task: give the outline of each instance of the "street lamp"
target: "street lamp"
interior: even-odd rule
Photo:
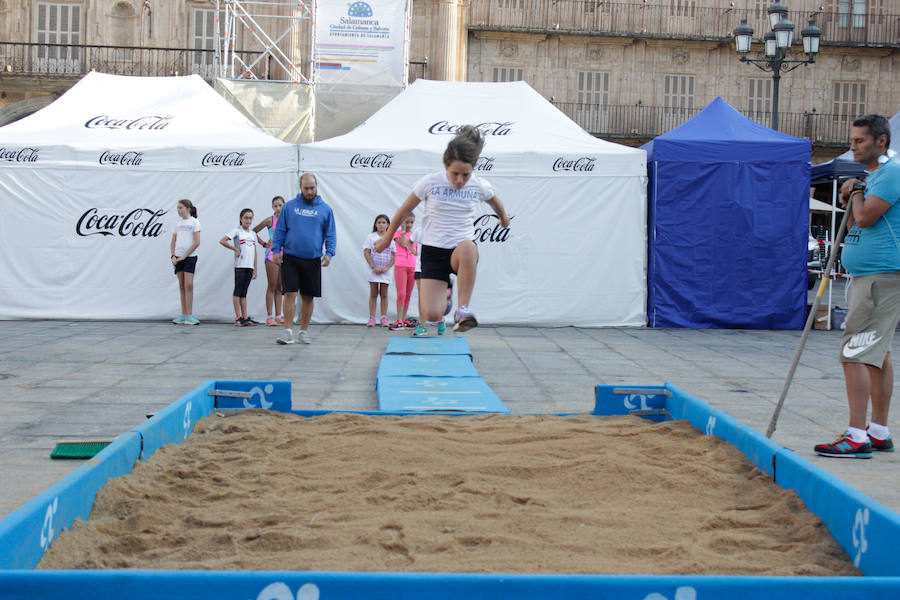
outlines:
[[[787,19],[788,9],[784,3],[777,0],[771,4],[767,10],[771,31],[766,32],[763,38],[764,44],[765,58],[749,58],[754,30],[744,18],[734,30],[735,47],[741,62],[749,62],[764,71],[771,71],[773,75],[773,93],[772,128],[778,130],[779,85],[782,72],[787,73],[804,64],[814,64],[819,50],[819,43],[822,33],[811,18],[808,25],[801,32],[803,50],[807,57],[805,60],[788,60],[786,57],[792,43],[795,25]]]

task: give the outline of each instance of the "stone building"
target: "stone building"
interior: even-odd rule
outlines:
[[[755,29],[755,56],[762,55],[759,40],[768,29],[766,0],[413,0],[410,78],[480,81],[524,80],[590,132],[621,143],[638,144],[678,125],[719,95],[757,122],[770,125],[773,97],[773,75],[738,59],[731,32],[744,18]],[[86,70],[145,75],[198,73],[211,80],[216,22],[216,3],[196,0],[0,0],[0,125],[33,112],[60,94]],[[832,156],[845,146],[851,118],[868,111],[892,115],[900,108],[900,0],[788,0],[789,18],[796,26],[790,59],[804,59],[799,33],[812,18],[823,33],[818,60],[783,75],[780,87],[779,130],[813,140],[816,161]],[[310,72],[309,19],[301,19],[295,4],[274,2],[267,13],[298,20],[298,26],[278,44],[306,73]],[[278,62],[265,61],[253,71],[259,78],[283,78]],[[237,47],[251,52],[259,47],[252,35],[237,38]]]

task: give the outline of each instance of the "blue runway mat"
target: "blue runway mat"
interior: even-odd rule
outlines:
[[[390,341],[384,354],[415,355],[463,355],[471,357],[471,351],[464,337],[427,337],[423,338],[405,337],[394,337]]]
[[[384,355],[379,366],[377,377],[413,376],[418,377],[424,376],[431,377],[480,377],[471,360],[468,356],[447,355]]]
[[[382,412],[485,412],[509,414],[509,410],[498,397],[480,377],[380,377],[378,383],[379,407]]]

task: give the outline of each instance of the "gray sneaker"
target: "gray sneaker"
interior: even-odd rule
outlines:
[[[478,326],[478,323],[473,313],[469,310],[467,306],[462,306],[455,311],[455,323],[453,327],[453,331],[460,332],[464,332]]]
[[[300,330],[298,335],[299,341],[303,343],[304,344],[311,344],[311,340],[309,339],[308,334],[306,330]]]
[[[281,336],[276,339],[276,343],[282,345],[290,345],[296,343],[294,339],[293,334],[291,330],[285,330]]]

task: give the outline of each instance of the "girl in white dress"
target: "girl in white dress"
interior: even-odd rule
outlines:
[[[363,249],[365,259],[368,265],[368,280],[370,288],[369,303],[369,311],[370,317],[367,325],[371,327],[376,325],[376,304],[379,297],[381,301],[381,318],[380,323],[384,328],[389,326],[387,315],[388,288],[392,275],[392,269],[395,258],[395,250],[392,244],[378,251],[374,247],[375,243],[383,236],[389,224],[388,215],[381,214],[376,217],[373,227],[373,231],[367,236]]]

